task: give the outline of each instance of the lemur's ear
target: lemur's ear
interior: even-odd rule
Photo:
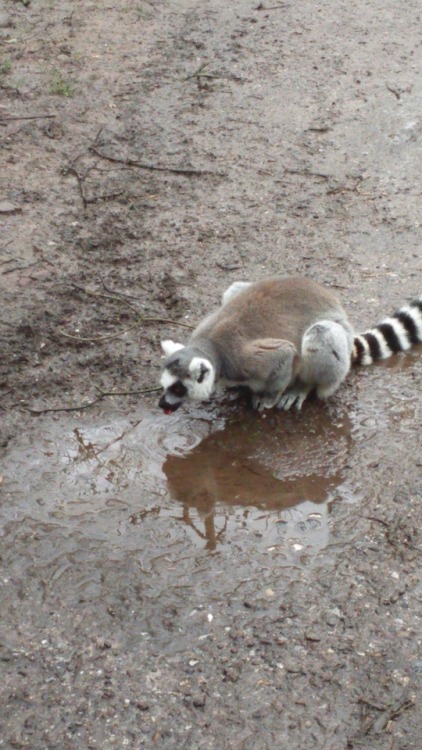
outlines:
[[[211,364],[205,359],[197,357],[194,357],[191,362],[189,366],[189,370],[191,374],[192,379],[199,383],[203,383],[209,374],[212,368]]]
[[[165,340],[161,342],[161,347],[165,357],[167,357],[179,350],[184,348],[184,345],[174,342],[171,340]]]
[[[202,383],[209,372],[211,368],[207,367],[203,362],[200,365],[199,372],[196,378],[196,379],[198,383]]]
[[[202,361],[201,367],[201,371],[196,379],[197,383],[202,383],[206,375],[208,375],[210,369],[208,366],[207,368]]]

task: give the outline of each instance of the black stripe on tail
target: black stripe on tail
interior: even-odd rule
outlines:
[[[387,358],[399,352],[405,351],[415,344],[422,343],[422,297],[419,297],[397,311],[392,316],[370,330],[354,337],[354,346],[352,354],[352,363],[358,365],[368,365],[378,360]]]

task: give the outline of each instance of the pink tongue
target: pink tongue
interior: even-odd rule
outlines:
[[[170,415],[174,412],[170,409],[165,409],[163,410],[165,415]]]

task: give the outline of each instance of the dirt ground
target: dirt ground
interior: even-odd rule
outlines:
[[[0,103],[1,477],[0,748],[34,750],[138,748],[237,750],[421,750],[422,359],[420,349],[371,369],[354,372],[329,404],[311,403],[299,414],[257,416],[231,396],[164,417],[156,407],[161,338],[187,339],[188,328],[210,310],[233,280],[261,278],[272,273],[305,274],[337,289],[358,330],[373,323],[422,290],[421,235],[422,46],[420,2],[384,0],[275,2],[204,0],[103,0],[6,0],[0,7]]]

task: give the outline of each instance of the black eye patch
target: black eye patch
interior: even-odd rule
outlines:
[[[185,396],[187,392],[187,388],[180,382],[177,382],[172,385],[168,389],[170,393],[171,393],[177,397],[181,397]]]

